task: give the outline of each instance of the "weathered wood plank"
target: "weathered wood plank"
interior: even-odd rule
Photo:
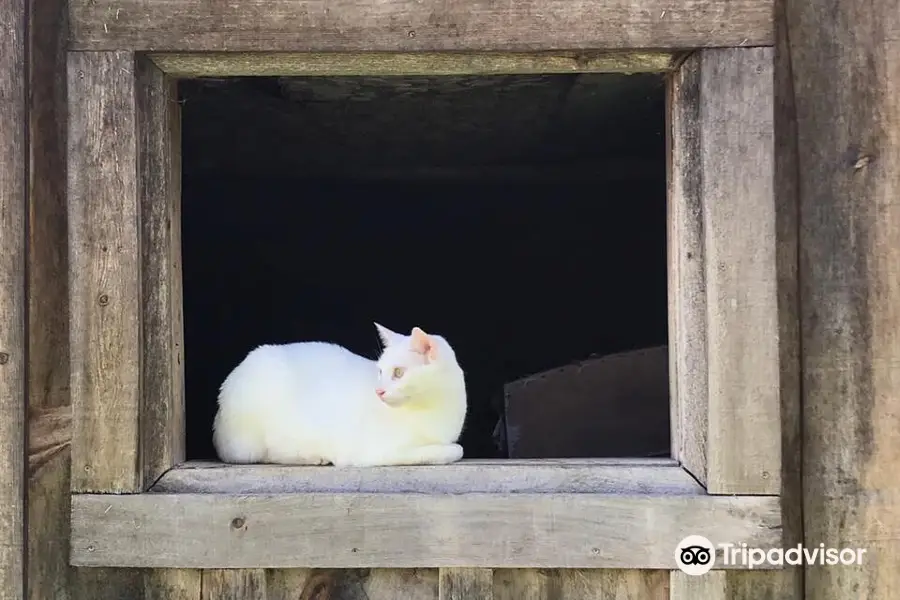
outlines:
[[[138,569],[96,568],[73,568],[72,573],[72,579],[63,592],[74,600],[80,600],[86,598],[93,600],[144,600],[145,587],[144,582],[144,570]]]
[[[148,54],[149,58],[164,72],[175,77],[293,76],[339,76],[356,75],[379,76],[404,75],[475,75],[573,73],[620,73],[665,72],[674,67],[675,54],[669,52],[601,52],[520,54],[514,53],[489,53],[379,52],[351,53],[344,52],[312,53],[263,52],[243,53]]]
[[[701,50],[700,96],[703,209],[705,248],[705,278],[707,293],[707,347],[709,414],[707,461],[707,487],[710,493],[779,494],[781,485],[780,380],[775,222],[773,108],[773,49],[771,48]]]
[[[72,433],[71,428],[71,406],[65,406],[43,409],[38,406],[29,409],[28,434],[28,472],[29,476],[34,474],[50,461],[53,457],[66,450],[70,447]]]
[[[267,600],[266,573],[263,569],[211,569],[202,571],[202,593],[201,600]]]
[[[32,600],[69,600],[77,595],[77,571],[68,566],[70,503],[70,449],[72,430],[69,388],[66,168],[66,6],[64,0],[30,3],[29,41],[30,81],[29,129],[30,177],[28,194],[30,221],[28,229],[28,334],[29,354],[28,377],[29,454],[27,523],[27,599]]]
[[[493,600],[493,570],[483,568],[440,568],[439,573],[439,600]]]
[[[787,548],[803,543],[800,379],[800,343],[798,261],[799,222],[798,213],[796,116],[791,79],[790,57],[788,53],[786,21],[784,17],[784,1],[776,4],[776,42],[774,62],[774,96],[776,228],[776,261],[778,273],[778,289],[781,432],[781,483],[783,546]],[[804,599],[803,566],[786,566],[774,573],[746,572],[728,574],[728,584],[732,596],[740,600],[799,600]]]
[[[787,35],[797,122],[800,258],[803,421],[803,497],[804,543],[808,546],[867,548],[866,560],[861,567],[824,568],[816,565],[805,569],[806,597],[824,600],[852,597],[870,599],[897,597],[900,584],[900,490],[900,409],[900,117],[900,4],[895,0],[876,0],[863,6],[847,1],[828,4],[786,1]]]
[[[724,600],[734,597],[728,595],[727,572],[721,571],[712,571],[701,576],[692,576],[679,571],[672,571],[670,581],[670,600]]]
[[[438,569],[267,569],[266,574],[267,600],[393,600],[400,598],[407,600],[438,600]]]
[[[144,595],[143,600],[201,600],[202,580],[202,574],[201,570],[183,569],[154,569],[144,571]]]
[[[702,164],[700,93],[701,53],[693,53],[671,78],[668,98],[669,106],[668,221],[669,271],[668,297],[670,342],[670,412],[672,419],[673,456],[705,486],[707,479],[708,388],[707,383],[707,316],[703,227]]]
[[[578,569],[558,570],[560,581],[559,600],[571,599],[608,598],[612,600],[668,600],[668,572],[661,570],[630,570],[596,569],[588,570]]]
[[[803,599],[802,587],[798,588],[794,582],[798,579],[796,575],[797,570],[792,567],[787,567],[783,570],[753,571],[712,571],[701,576],[693,576],[677,571],[672,571],[670,586],[670,600],[799,600]]]
[[[780,391],[781,359],[779,343],[780,309],[785,301],[779,300],[774,182],[773,99],[773,51],[767,48],[702,50],[689,57],[674,78],[671,92],[670,243],[670,322],[673,326],[675,375],[672,384],[675,400],[672,413],[678,420],[676,456],[713,493],[779,494],[781,483]]]
[[[140,416],[143,487],[147,488],[169,469],[184,460],[185,440],[183,361],[183,327],[181,322],[180,221],[180,169],[179,108],[175,83],[147,59],[135,61],[139,166],[138,193],[140,197],[142,325],[142,407]]]
[[[78,569],[69,567],[71,409],[69,389],[69,345],[66,174],[67,104],[66,59],[67,9],[63,0],[30,3],[29,46],[30,75],[29,138],[30,154],[28,252],[28,332],[29,354],[28,377],[29,429],[27,597],[32,600],[140,598],[140,571],[116,569]]]
[[[26,255],[25,250],[27,159],[26,134],[27,111],[26,72],[26,4],[21,0],[3,0],[0,4],[0,95],[0,231],[0,455],[4,456],[0,469],[0,598],[7,600],[24,598],[26,565],[25,512],[26,485],[25,478],[26,402]]]
[[[770,549],[781,543],[778,497],[558,494],[380,494],[353,493],[301,494],[153,494],[135,495],[74,495],[70,561],[79,566],[173,567],[193,568],[314,567],[343,568],[479,566],[483,567],[670,568],[675,564],[672,550],[688,533]],[[185,542],[171,545],[175,537]]]
[[[71,394],[74,414],[74,435],[72,455],[72,490],[127,492],[141,489],[139,436],[141,325],[138,159],[134,59],[130,52],[108,53],[70,53],[68,61],[69,106],[68,163]]]
[[[669,573],[663,570],[607,569],[561,569],[557,570],[535,569],[496,569],[494,573],[494,600],[557,600],[599,598],[614,600],[667,600]]]
[[[562,600],[560,593],[559,570],[549,569],[493,569],[493,594],[494,600]]]
[[[803,543],[799,365],[799,293],[797,277],[798,263],[798,216],[796,118],[783,3],[779,3],[776,24],[778,39],[775,52],[775,137],[776,261],[778,273],[779,340],[782,458],[781,473],[782,523],[785,549]],[[739,600],[799,600],[804,598],[803,567],[787,565],[778,570],[763,572],[728,572],[725,577],[726,593],[721,597]]]
[[[700,0],[675,5],[664,0],[576,0],[528,0],[509,5],[462,0],[433,5],[412,0],[391,0],[387,2],[332,1],[326,9],[311,0],[256,0],[243,2],[238,6],[193,0],[174,3],[164,0],[74,0],[71,4],[72,49],[79,50],[125,50],[167,52],[336,51],[480,51],[591,50],[771,45],[772,41],[772,3],[768,0]]]
[[[624,460],[617,462],[598,460],[464,460],[451,465],[435,466],[352,468],[339,469],[297,466],[267,465],[228,465],[220,463],[190,462],[168,471],[151,490],[155,492],[180,493],[327,493],[350,492],[377,493],[602,493],[686,495],[702,494],[703,490],[694,479],[670,459]]]

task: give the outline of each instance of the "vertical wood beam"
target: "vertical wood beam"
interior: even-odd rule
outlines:
[[[674,388],[679,430],[678,459],[714,494],[779,494],[780,486],[781,436],[778,276],[774,185],[773,98],[773,50],[769,48],[704,49],[690,56],[674,77],[670,99],[672,113],[670,187],[670,227],[672,276],[670,298],[676,366]]]
[[[851,1],[785,1],[787,29],[786,36],[796,110],[800,220],[800,275],[803,413],[803,495],[804,545],[813,546],[867,548],[863,566],[809,567],[805,571],[806,596],[817,600],[893,598],[900,589],[900,376],[900,1],[876,0],[862,4]]]
[[[141,490],[139,427],[141,367],[140,209],[138,182],[138,148],[134,54],[124,52],[70,53],[68,59],[69,114],[68,131],[68,170],[71,394],[73,407],[72,490],[84,492],[133,492]]]
[[[77,569],[69,566],[70,505],[71,415],[69,376],[69,315],[66,182],[67,96],[66,67],[67,13],[65,0],[30,2],[29,25],[29,135],[30,173],[28,195],[28,339],[29,348],[28,383],[29,438],[28,443],[28,516],[27,599],[34,600],[141,598],[141,571],[130,569]]]
[[[439,600],[493,600],[493,570],[486,568],[441,568],[439,572]]]
[[[267,600],[266,570],[261,569],[210,569],[202,571],[202,594],[199,600]]]
[[[667,97],[669,118],[668,141],[668,293],[670,372],[670,397],[672,424],[673,456],[705,486],[707,481],[707,455],[708,403],[706,332],[706,295],[702,205],[700,81],[702,53],[691,54],[672,76]]]
[[[780,432],[780,390],[774,178],[773,75],[773,48],[703,50],[702,54],[701,95],[703,160],[702,164],[707,306],[707,330],[709,415],[707,481],[708,492],[715,494],[780,494],[781,437]]]
[[[180,241],[181,215],[180,106],[177,100],[177,84],[146,58],[136,61],[136,85],[139,168],[138,190],[140,201],[141,253],[142,358],[141,418],[143,489],[149,488],[164,472],[185,459],[185,436],[181,253]]]
[[[184,459],[183,369],[180,248],[180,166],[179,111],[174,83],[149,61],[126,52],[70,53],[68,67],[69,93],[68,188],[69,202],[71,382],[74,423],[72,486],[73,491],[134,492],[148,488],[162,473]]]
[[[688,575],[680,571],[672,571],[670,578],[670,600],[727,600],[733,597],[728,595],[727,574],[723,571],[711,571],[703,575],[697,576]]]
[[[0,595],[3,600],[19,600],[25,595],[25,513],[26,491],[25,485],[26,409],[26,275],[25,252],[27,158],[26,49],[26,6],[23,0],[0,0],[0,78],[0,457]]]

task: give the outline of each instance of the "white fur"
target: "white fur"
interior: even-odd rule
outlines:
[[[462,458],[463,448],[456,443],[461,432],[467,409],[464,375],[447,340],[414,327],[410,335],[402,335],[375,324],[385,348],[376,362],[332,343],[312,342],[260,346],[252,351],[227,377],[219,390],[219,409],[214,422],[214,444],[221,460],[234,463],[330,464],[338,466],[360,466],[452,463]],[[405,370],[398,379],[392,378],[397,367]],[[385,391],[382,399],[375,393],[378,387]]]

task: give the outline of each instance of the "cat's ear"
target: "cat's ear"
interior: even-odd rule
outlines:
[[[385,348],[390,346],[399,340],[402,336],[397,333],[392,331],[376,322],[374,324],[380,338]]]
[[[425,355],[429,362],[433,362],[437,357],[437,346],[431,336],[418,327],[413,327],[411,334],[411,345],[413,350],[421,354]]]

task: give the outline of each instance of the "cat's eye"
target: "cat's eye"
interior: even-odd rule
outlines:
[[[392,376],[393,379],[398,379],[404,375],[405,369],[402,367],[397,367],[393,369]]]

